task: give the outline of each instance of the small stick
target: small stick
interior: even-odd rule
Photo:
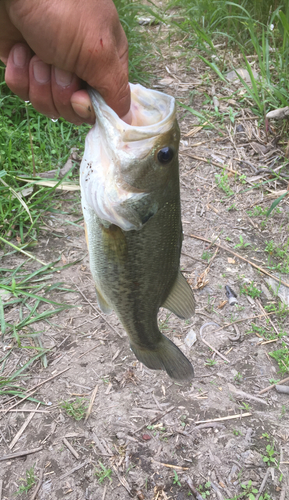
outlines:
[[[43,468],[40,472],[39,480],[36,488],[33,494],[30,499],[31,500],[35,500],[42,484],[44,471],[43,472]]]
[[[13,410],[13,409],[8,411],[12,412],[21,413],[31,413],[32,410],[30,409],[21,409]],[[51,413],[47,410],[33,410],[34,413]],[[8,410],[0,409],[0,412],[7,412]]]
[[[105,484],[102,498],[102,500],[105,500],[107,486]]]
[[[176,406],[172,406],[169,408],[164,413],[160,414],[154,418],[149,422],[144,424],[132,433],[133,435],[137,433],[145,427],[146,427],[153,424],[163,417],[168,413],[172,411],[175,407]]]
[[[123,338],[121,334],[119,333],[115,327],[111,325],[111,324],[99,310],[95,307],[83,293],[76,283],[74,282],[73,282],[79,292],[83,297],[96,312],[108,325],[120,338]]]
[[[84,422],[86,422],[89,417],[92,410],[92,409],[94,402],[98,389],[98,385],[96,385],[92,393],[90,400],[89,406],[87,410]]]
[[[200,330],[200,335],[202,342],[215,352],[218,355],[228,363],[230,363],[230,361],[216,349],[207,342],[203,337],[203,331],[204,327],[214,324],[218,326],[216,323],[212,322],[208,322],[203,325],[202,326]]]
[[[2,494],[3,484],[3,480],[0,480],[0,500],[2,499]]]
[[[221,166],[219,163],[212,161],[214,160],[209,160],[205,158],[198,157],[190,154],[186,155],[190,157],[190,158],[198,160],[206,163],[211,164],[218,167],[219,168],[224,169],[232,173],[234,173],[240,176],[241,175],[240,172],[237,171],[229,168],[223,164]]]
[[[152,460],[153,462],[166,467],[175,469],[184,470],[189,470],[189,468],[175,465],[163,463],[157,461],[152,458]]]
[[[59,480],[62,480],[73,473],[77,471],[86,465],[87,465],[88,461],[87,460],[83,462],[77,466],[73,468],[72,469],[61,476],[60,475]]]
[[[234,419],[250,416],[253,414],[251,413],[240,413],[242,414],[228,416],[224,417],[220,417],[215,419],[207,420],[196,421],[195,424],[199,424],[212,422],[229,420]]]
[[[203,497],[201,495],[194,486],[190,477],[187,477],[186,482],[188,485],[190,489],[194,495],[196,499],[197,500],[203,500]]]
[[[98,344],[92,348],[89,349],[79,356],[77,359],[80,359],[81,358],[88,353],[94,350],[102,344]]]
[[[12,441],[12,442],[8,445],[11,451],[21,436],[32,419],[35,414],[35,411],[32,411],[17,433],[16,434]],[[36,409],[38,409],[40,404],[39,402]]]
[[[11,459],[20,457],[31,454],[35,453],[42,450],[43,448],[41,445],[40,447],[29,450],[26,450],[20,451],[10,454],[0,457],[0,461],[3,461]]]
[[[262,482],[258,492],[255,498],[255,500],[259,500],[259,498],[264,489],[270,473],[271,469],[269,466],[268,468]]]
[[[267,314],[263,307],[261,303],[257,298],[256,301],[259,306],[259,307],[266,317],[267,317]],[[279,337],[279,333],[277,329],[272,321],[270,317],[268,317],[268,319],[270,323],[275,331],[278,337]]]
[[[237,389],[233,385],[229,383],[228,385],[231,392],[237,396],[240,396],[244,398],[250,399],[254,401],[258,402],[262,404],[268,405],[267,401],[264,400],[253,395],[247,393],[241,390]]]
[[[28,398],[32,395],[33,395],[37,388],[49,381],[55,378],[70,369],[70,367],[68,367],[60,372],[37,384],[33,387],[32,387],[27,395],[19,401],[14,404],[9,408],[6,410],[5,411],[4,416],[13,408],[18,405],[22,402]],[[13,399],[12,397],[10,400],[10,402],[12,398]]]
[[[268,276],[272,278],[279,283],[280,283],[289,288],[289,284],[275,276],[269,273],[264,269],[245,258],[228,248],[222,245],[215,243],[215,245],[224,250],[232,254],[236,257],[248,263],[253,267],[257,269]],[[209,240],[205,238],[192,234],[189,237],[205,241],[211,244],[212,242]]]
[[[127,481],[126,480],[125,478],[121,477],[117,470],[115,466],[113,466],[113,468],[117,476],[119,481],[122,485],[128,492],[131,497],[132,493]]]
[[[191,434],[200,429],[205,428],[224,428],[226,427],[222,424],[220,424],[212,422],[211,423],[207,423],[201,424],[194,428],[189,434]]]
[[[288,381],[289,381],[289,377],[286,378],[281,381],[271,385],[258,392],[259,396],[261,394],[263,394],[267,392],[273,388],[277,385],[279,385],[283,384]]]
[[[81,458],[80,457],[78,453],[68,441],[64,436],[63,441],[63,443],[66,445],[69,450],[74,456],[77,459]]]

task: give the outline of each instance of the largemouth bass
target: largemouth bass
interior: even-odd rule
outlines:
[[[131,125],[125,124],[94,90],[89,90],[96,116],[96,123],[87,135],[84,154],[80,169],[80,178],[82,203],[91,270],[95,285],[99,307],[105,314],[114,310],[129,336],[131,349],[139,360],[150,369],[165,370],[171,378],[182,380],[193,376],[193,368],[190,362],[174,343],[160,332],[157,322],[158,309],[163,306],[185,320],[194,314],[195,304],[193,293],[179,269],[182,235],[179,180],[178,151],[180,133],[176,118],[175,100],[171,96],[136,85],[131,85],[132,104],[131,109],[133,119]]]

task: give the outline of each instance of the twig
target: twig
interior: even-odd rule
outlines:
[[[264,400],[253,395],[247,393],[241,390],[235,388],[232,384],[228,383],[229,390],[235,394],[236,395],[245,398],[253,400],[262,404],[268,405],[268,403]]]
[[[2,499],[2,494],[3,484],[3,480],[0,480],[0,500]]]
[[[230,249],[219,244],[215,243],[215,245],[224,250],[232,254],[236,257],[248,263],[253,267],[257,269],[268,276],[272,278],[279,283],[280,283],[289,288],[289,284],[277,277],[267,272],[266,270],[250,261],[244,257],[243,257]],[[209,240],[205,238],[195,235],[191,234],[190,237],[204,241],[205,241],[211,244],[212,242]]]
[[[75,282],[73,282],[75,286],[83,297],[96,312],[108,325],[120,338],[123,338],[122,335],[118,332],[116,328],[110,324],[110,323],[100,311],[95,307],[93,303],[91,303],[87,297],[86,297],[78,286]]]
[[[35,411],[32,411],[17,433],[16,434],[12,441],[9,445],[10,451],[13,448],[21,436],[32,419],[35,414]],[[39,406],[40,406],[40,404],[39,402],[36,408],[37,410]]]
[[[128,492],[130,496],[132,496],[132,492],[128,484],[128,483],[125,478],[121,477],[117,470],[115,466],[113,466],[113,468],[117,476],[119,481],[122,485]]]
[[[208,326],[212,324],[214,324],[218,326],[220,326],[213,322],[208,322],[203,325],[202,326],[200,330],[200,335],[202,342],[215,352],[218,355],[228,363],[230,363],[230,361],[216,349],[207,342],[203,337],[203,331],[204,327]]]
[[[261,303],[257,298],[256,301],[259,307],[266,317],[267,317],[267,313],[264,309]],[[275,331],[278,337],[279,337],[279,333],[277,329],[269,316],[268,315],[268,319],[270,323]]]
[[[152,457],[151,459],[153,462],[166,467],[175,469],[184,470],[189,470],[189,468],[175,465],[170,464],[162,463],[153,459]]]
[[[190,157],[190,158],[210,164],[214,165],[223,170],[224,169],[232,173],[236,174],[240,176],[241,175],[240,172],[237,171],[229,168],[223,164],[221,166],[219,163],[212,161],[214,160],[209,160],[203,157],[198,157],[190,154],[186,155]]]
[[[240,413],[242,414],[228,416],[224,417],[220,417],[215,419],[207,420],[196,421],[195,424],[199,424],[206,423],[210,422],[223,421],[240,418],[250,416],[253,414],[251,413]]]
[[[70,475],[75,472],[82,468],[86,465],[87,465],[88,461],[87,460],[83,462],[77,466],[73,468],[72,469],[61,476],[60,475],[59,480],[62,480]]]
[[[270,473],[271,469],[269,466],[268,468],[262,482],[258,492],[255,498],[255,500],[259,500],[259,498],[264,489]]]
[[[0,457],[0,461],[10,460],[11,459],[16,458],[27,455],[35,453],[42,450],[43,448],[41,445],[40,447],[29,450],[26,450],[20,451],[10,454]]]
[[[136,430],[132,432],[132,436],[133,435],[137,433],[145,427],[146,427],[153,424],[163,417],[168,413],[172,411],[175,407],[176,406],[172,406],[168,408],[164,413],[160,414],[151,420],[147,423],[144,424]]]
[[[9,408],[5,411],[4,416],[13,408],[21,403],[28,398],[35,392],[37,388],[49,381],[57,377],[71,368],[69,367],[60,372],[37,384],[33,387],[32,387],[27,395],[19,401],[14,404]]]
[[[193,484],[191,478],[189,477],[187,477],[186,482],[188,485],[190,489],[194,496],[195,496],[196,500],[203,500],[203,498],[202,496],[197,490]]]
[[[223,424],[213,423],[215,422],[211,422],[207,423],[201,424],[196,427],[190,431],[190,435],[199,430],[199,429],[208,428],[223,428],[224,430],[225,426]]]
[[[87,410],[84,422],[86,422],[89,417],[92,410],[92,409],[94,402],[98,389],[98,385],[96,385],[92,393],[90,400],[89,406]]]
[[[102,497],[102,500],[105,500],[107,486],[105,484],[103,493]]]
[[[77,459],[81,458],[80,457],[78,453],[68,441],[64,436],[63,441],[63,443],[66,445],[69,450],[74,456]]]
[[[37,486],[33,494],[30,499],[31,500],[35,500],[42,484],[43,480],[43,476],[44,472],[43,468],[40,472],[40,474]]]
[[[77,359],[80,359],[81,358],[88,353],[89,353],[94,350],[102,344],[98,344],[92,348],[89,349],[79,356]]]
[[[278,384],[279,385],[283,384],[288,381],[289,381],[289,377],[286,378],[282,380],[283,381],[278,382],[275,384],[270,385],[258,392],[259,395],[263,394],[267,392],[273,388]]]

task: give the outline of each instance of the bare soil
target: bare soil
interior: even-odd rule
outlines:
[[[255,165],[269,161],[268,152],[275,156],[281,153],[272,138],[266,140],[265,133],[251,113],[250,106],[241,109],[233,96],[230,103],[226,100],[237,88],[231,83],[224,85],[208,72],[203,63],[195,61],[188,67],[172,48],[158,64],[153,85],[185,102],[200,112],[215,109],[210,102],[204,104],[206,95],[218,97],[220,113],[228,112],[222,123],[216,119],[213,128],[196,128],[197,118],[180,107],[178,113],[182,137],[180,148],[180,175],[184,239],[180,266],[195,292],[197,307],[195,316],[187,323],[161,309],[159,318],[162,331],[177,344],[193,363],[195,374],[192,384],[173,383],[164,372],[153,372],[141,365],[130,351],[126,334],[115,315],[103,316],[98,309],[89,267],[82,223],[78,227],[64,222],[77,220],[82,215],[78,194],[66,194],[62,203],[63,215],[47,214],[34,256],[48,263],[61,256],[59,265],[82,260],[52,276],[50,283],[60,282],[72,292],[51,292],[50,299],[77,306],[33,327],[41,332],[42,345],[49,349],[47,369],[37,360],[17,381],[26,391],[41,383],[32,396],[42,404],[17,398],[1,398],[0,460],[13,453],[24,451],[23,456],[0,461],[0,477],[2,481],[2,500],[12,499],[26,477],[26,471],[34,467],[36,483],[27,493],[19,494],[18,499],[123,500],[130,498],[156,500],[196,498],[198,492],[208,499],[233,499],[247,491],[241,498],[247,499],[254,488],[258,491],[265,477],[266,500],[289,499],[288,468],[289,458],[288,395],[278,393],[274,388],[260,396],[259,391],[270,385],[269,379],[280,379],[277,363],[267,354],[289,340],[286,336],[267,343],[252,330],[252,322],[269,333],[272,326],[264,316],[264,306],[278,301],[266,283],[267,277],[247,261],[265,268],[267,263],[266,242],[273,240],[279,246],[288,238],[288,201],[284,199],[281,212],[262,225],[262,218],[251,217],[246,213],[256,205],[271,206],[270,193],[286,189],[286,181],[267,183],[264,189],[249,190],[256,176],[246,161]],[[3,340],[3,350],[14,347],[2,373],[6,377],[36,353],[18,347],[15,339]],[[89,417],[78,421],[67,414],[60,403],[84,397],[89,405],[93,391],[95,396]],[[215,174],[221,174],[223,164],[247,177],[244,185],[233,172],[229,172],[230,186],[234,194],[229,196],[217,186]],[[252,282],[262,293],[258,300],[240,292],[242,287]],[[25,259],[18,255],[2,256],[2,267],[15,267]],[[288,330],[288,317],[278,318],[272,314],[271,320],[278,333]],[[225,285],[229,285],[237,294],[238,304],[232,307],[226,302]],[[10,322],[19,321],[18,304],[5,311]],[[35,409],[33,416],[12,449],[8,446]],[[189,348],[185,340],[191,329],[197,334],[196,344]],[[262,458],[268,456],[268,444],[275,450],[270,470]],[[204,339],[219,352],[215,353],[201,340],[200,328],[211,321],[221,326],[207,325],[202,332]],[[229,119],[229,105],[237,113],[234,125]],[[226,246],[227,251],[212,246],[201,238]],[[40,264],[29,261],[24,268],[31,271]],[[240,241],[240,235],[250,246],[234,248]],[[111,476],[100,481],[103,467]],[[41,484],[37,494],[33,497],[39,478]],[[63,439],[68,441],[76,455],[69,450]],[[204,259],[204,252],[209,252],[210,263]],[[267,154],[260,149],[269,144]],[[25,345],[35,345],[31,337]],[[41,448],[30,455],[25,451]],[[71,213],[77,206],[79,214]],[[195,90],[193,101],[189,93]]]

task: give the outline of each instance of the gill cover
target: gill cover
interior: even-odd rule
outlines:
[[[172,128],[176,114],[174,98],[154,90],[147,89],[140,85],[130,84],[131,92],[131,110],[133,118],[131,125],[126,124],[105,102],[98,92],[90,88],[89,92],[96,116],[95,124],[86,137],[84,153],[80,169],[80,180],[83,206],[91,207],[99,218],[117,226],[126,231],[140,229],[147,219],[141,212],[157,213],[158,208],[157,204],[151,202],[150,192],[143,189],[139,189],[130,182],[130,171],[136,177],[141,163],[149,160],[149,156],[160,136],[166,133]],[[169,144],[166,150],[159,157],[165,161],[170,158]],[[139,205],[144,209],[138,210]]]

